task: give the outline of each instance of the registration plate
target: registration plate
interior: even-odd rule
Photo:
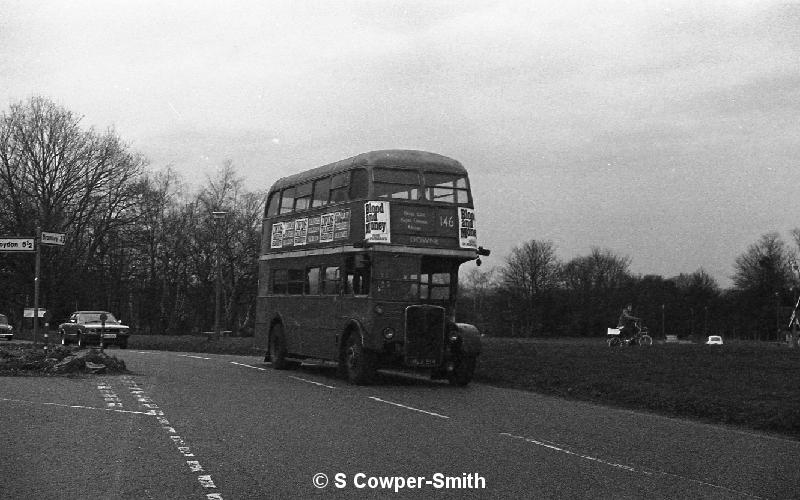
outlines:
[[[109,339],[113,339],[117,338],[117,335],[115,334],[103,334],[103,338]]]
[[[408,358],[408,364],[412,366],[421,367],[435,367],[438,363],[437,359],[414,358]]]

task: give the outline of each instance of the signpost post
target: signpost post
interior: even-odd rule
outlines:
[[[35,281],[34,303],[33,336],[35,347],[37,340],[38,324],[39,312],[38,314],[39,300],[40,265],[41,259],[41,244],[64,245],[65,234],[61,233],[50,233],[41,231],[41,227],[37,225],[36,232],[38,239],[36,246]]]

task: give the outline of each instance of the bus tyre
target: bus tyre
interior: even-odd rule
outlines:
[[[448,373],[448,381],[453,385],[462,387],[468,385],[472,379],[476,368],[477,360],[476,356],[463,356],[456,361],[452,371]]]
[[[285,370],[291,367],[289,362],[286,358],[287,354],[286,343],[282,325],[280,324],[275,324],[270,331],[269,352],[269,358],[274,369],[281,370]]]
[[[343,356],[344,372],[348,381],[353,384],[358,385],[367,385],[373,380],[375,373],[374,361],[372,355],[364,349],[360,335],[357,333],[352,333],[347,340]]]
[[[609,347],[617,347],[621,345],[621,342],[619,338],[615,337],[608,339],[607,343]]]

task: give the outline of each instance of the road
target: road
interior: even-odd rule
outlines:
[[[475,384],[463,389],[419,378],[387,374],[371,387],[353,387],[336,378],[330,367],[305,366],[295,371],[276,371],[256,357],[111,350],[133,371],[130,375],[63,378],[0,377],[0,498],[73,499],[358,498],[618,498],[791,498],[800,491],[800,442],[778,437]]]

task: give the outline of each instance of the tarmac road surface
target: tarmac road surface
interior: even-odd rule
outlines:
[[[110,350],[134,373],[122,376],[48,377],[0,377],[0,498],[73,499],[122,499],[422,498],[797,498],[800,493],[800,442],[791,439],[474,384],[462,389],[420,378],[383,374],[374,386],[353,387],[336,378],[330,367],[305,366],[295,371],[276,371],[256,357],[123,350]]]

